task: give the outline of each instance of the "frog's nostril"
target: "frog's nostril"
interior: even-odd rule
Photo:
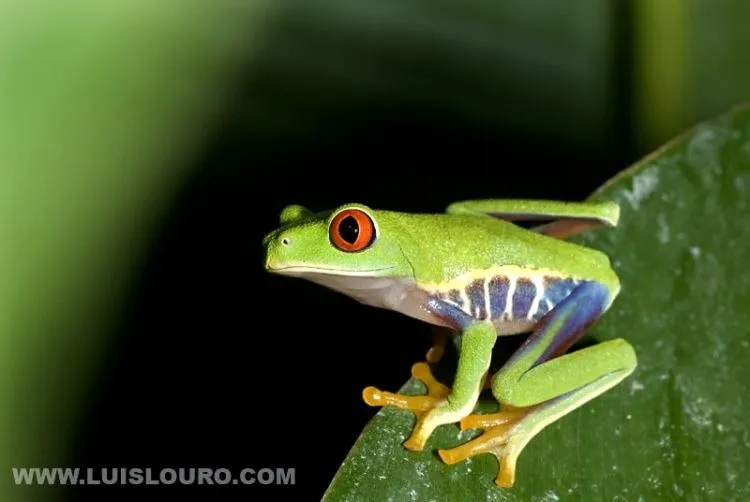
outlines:
[[[282,245],[287,246],[290,244],[290,239],[287,237],[283,237],[281,241]]]

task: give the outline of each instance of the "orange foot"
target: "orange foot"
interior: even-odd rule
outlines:
[[[499,462],[499,471],[495,481],[496,485],[507,488],[513,486],[515,479],[516,462],[519,454],[528,441],[532,436],[521,429],[523,419],[527,417],[533,408],[506,408],[496,414],[470,415],[460,421],[461,430],[479,428],[485,431],[482,435],[466,443],[451,449],[442,449],[438,452],[442,460],[447,464],[454,464],[474,456],[487,453],[493,454]]]
[[[389,406],[411,411],[415,413],[417,421],[412,431],[419,431],[426,414],[449,396],[450,388],[437,381],[433,376],[427,363],[421,362],[413,365],[411,371],[412,377],[424,383],[427,388],[427,395],[417,396],[412,396],[382,391],[372,386],[364,389],[363,398],[366,403],[371,406]],[[412,434],[403,444],[406,448],[415,451],[423,450],[426,438]]]
[[[445,351],[445,347],[451,333],[448,329],[441,327],[433,326],[432,329],[434,339],[432,347],[427,351],[426,358],[427,362],[435,364],[441,360]]]

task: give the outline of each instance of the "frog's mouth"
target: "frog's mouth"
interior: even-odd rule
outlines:
[[[378,277],[396,268],[395,266],[384,267],[365,270],[352,270],[328,267],[324,267],[304,265],[275,266],[270,263],[266,263],[266,269],[270,272],[284,275],[297,276],[320,275],[326,275],[348,277]]]

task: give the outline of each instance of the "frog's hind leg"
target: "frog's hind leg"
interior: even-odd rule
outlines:
[[[517,459],[526,445],[547,426],[611,388],[629,375],[630,371],[624,368],[620,371],[607,374],[585,386],[539,405],[530,407],[503,409],[498,413],[483,415],[471,415],[463,419],[460,424],[462,430],[478,428],[485,431],[481,436],[455,448],[438,451],[441,458],[446,464],[453,464],[479,454],[491,453],[499,460],[499,471],[495,481],[498,486],[509,487],[514,485]],[[599,349],[604,360],[613,357],[608,342],[585,350]]]
[[[506,487],[514,485],[517,458],[531,439],[547,426],[616,385],[633,372],[636,366],[634,349],[624,340],[616,339],[563,355],[601,314],[609,303],[609,294],[607,288],[597,283],[589,282],[580,285],[564,300],[541,320],[535,331],[493,378],[492,385],[493,394],[501,404],[501,412],[485,415],[471,415],[460,421],[462,429],[479,428],[486,430],[481,436],[455,448],[438,452],[445,463],[452,464],[478,454],[491,453],[499,460],[500,468],[495,484]]]

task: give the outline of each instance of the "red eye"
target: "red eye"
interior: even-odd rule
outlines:
[[[374,224],[370,217],[364,212],[358,209],[347,209],[338,213],[333,219],[329,228],[329,234],[331,242],[339,249],[343,251],[352,252],[361,251],[371,245],[375,237],[375,231]]]

